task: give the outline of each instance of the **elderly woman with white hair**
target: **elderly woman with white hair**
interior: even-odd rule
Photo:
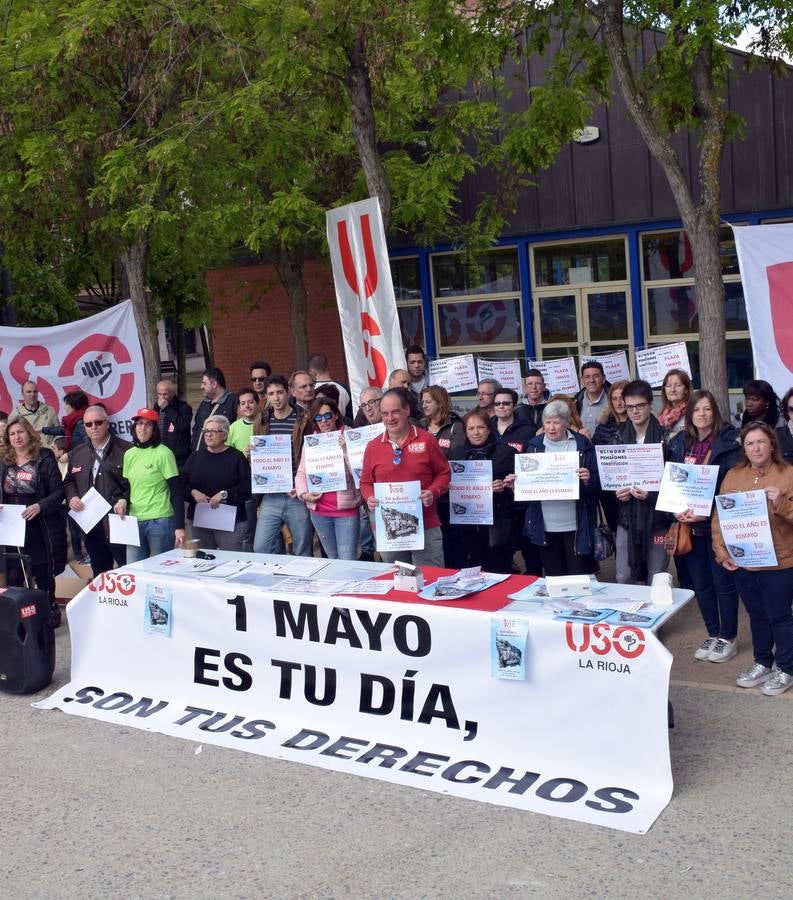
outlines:
[[[570,428],[570,408],[563,400],[552,400],[546,405],[542,415],[543,433],[531,439],[526,448],[526,453],[563,452],[576,452],[578,456],[577,476],[580,480],[579,500],[541,500],[528,502],[523,533],[533,545],[538,545],[545,575],[590,574],[594,571],[593,543],[599,485],[595,450],[589,439]]]
[[[251,475],[249,462],[243,453],[227,444],[230,425],[228,418],[221,415],[212,415],[207,418],[202,427],[202,434],[206,452],[199,450],[192,452],[185,465],[184,474],[189,505],[188,512],[191,536],[200,541],[202,548],[240,551],[247,526],[246,501],[251,495]],[[230,528],[220,528],[218,524],[201,526],[195,525],[196,513],[202,514],[209,511],[201,508],[205,503],[212,511],[226,505],[234,508],[233,522],[229,522]]]

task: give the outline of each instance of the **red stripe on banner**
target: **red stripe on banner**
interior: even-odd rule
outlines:
[[[366,264],[366,271],[364,279],[365,300],[375,293],[378,282],[378,270],[371,228],[370,218],[368,214],[363,214],[360,218],[360,226]],[[347,229],[346,221],[341,220],[337,223],[340,252],[345,279],[352,290],[360,296],[354,262]]]
[[[793,260],[766,267],[769,291],[769,300],[775,343],[781,361],[789,370],[793,371]]]

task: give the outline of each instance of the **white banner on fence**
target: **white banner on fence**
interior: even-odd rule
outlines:
[[[67,413],[60,402],[65,393],[76,390],[85,391],[91,403],[100,402],[107,408],[112,430],[125,438],[130,434],[130,418],[140,408],[146,405],[146,397],[143,359],[131,301],[125,301],[99,314],[63,325],[38,328],[0,327],[0,408],[10,412],[21,402],[21,385],[28,380],[36,381],[40,400],[54,408],[60,418]]]
[[[534,368],[542,373],[547,388],[551,394],[560,393],[571,395],[576,393],[580,388],[574,358],[570,358],[547,360],[532,360],[528,365],[528,369]]]
[[[595,361],[600,362],[603,367],[606,380],[613,384],[615,382],[619,380],[631,380],[629,365],[626,351],[623,350],[600,356],[588,355],[580,355],[580,365],[582,366],[589,361]]]
[[[747,226],[733,226],[753,353],[756,377],[767,381],[781,392],[793,381],[793,224],[781,223],[769,225]]]
[[[466,390],[476,390],[478,383],[473,354],[468,354],[452,357],[443,357],[429,361],[429,384],[445,388],[449,393]]]
[[[667,372],[672,369],[679,369],[687,373],[691,378],[691,369],[687,350],[685,342],[678,342],[666,345],[654,346],[635,350],[637,378],[645,380],[653,387],[660,387]]]
[[[327,235],[353,401],[356,408],[361,390],[370,386],[386,388],[390,371],[406,366],[386,242],[378,198],[369,199],[330,210],[326,214]]]
[[[639,833],[645,832],[671,798],[672,782],[667,733],[667,697],[671,655],[652,634],[635,627],[570,623],[515,612],[508,617],[529,626],[527,680],[505,681],[491,676],[491,619],[505,614],[350,597],[284,596],[256,588],[126,570],[97,577],[67,608],[72,644],[71,682],[36,706],[109,722],[439,792]]]
[[[478,358],[477,363],[478,376],[480,381],[485,378],[494,378],[505,388],[511,388],[520,394],[523,388],[520,363],[518,359],[499,360]]]

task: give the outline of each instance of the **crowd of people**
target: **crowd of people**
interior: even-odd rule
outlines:
[[[694,657],[721,664],[737,654],[739,597],[749,614],[754,663],[736,682],[774,696],[793,685],[793,387],[779,400],[772,386],[761,379],[747,382],[740,431],[708,390],[694,390],[689,376],[677,368],[666,373],[657,402],[650,384],[641,380],[607,382],[601,362],[588,360],[581,369],[582,389],[574,396],[550,395],[540,370],[530,369],[523,380],[523,395],[489,377],[479,381],[474,408],[458,416],[444,387],[429,384],[427,358],[421,346],[406,349],[407,368],[391,372],[387,387],[362,390],[355,411],[348,387],[331,376],[326,357],[317,355],[286,379],[261,360],[250,364],[250,384],[232,393],[220,369],[208,368],[201,380],[203,398],[194,414],[169,379],[158,383],[155,402],[132,417],[132,443],[112,434],[106,409],[78,390],[65,394],[63,420],[40,399],[34,381],[21,385],[21,402],[10,414],[0,413],[0,503],[23,505],[27,527],[24,547],[5,549],[9,583],[21,583],[27,567],[36,584],[54,599],[54,579],[66,563],[68,532],[74,557],[87,558],[94,574],[180,546],[189,535],[206,548],[313,556],[314,548],[329,558],[374,560],[376,483],[418,481],[424,523],[424,548],[379,553],[382,560],[454,568],[477,565],[494,572],[538,575],[594,574],[596,542],[602,530],[614,532],[617,582],[646,585],[670,564],[670,534],[686,529],[690,542],[675,557],[678,581],[695,592],[706,634]],[[595,446],[660,443],[665,461],[718,467],[717,494],[754,490],[765,491],[776,566],[742,568],[727,550],[716,515],[696,516],[689,510],[673,515],[656,509],[658,493],[633,485],[609,492],[601,488]],[[516,455],[560,451],[578,453],[579,499],[518,501],[514,495]],[[453,523],[449,500],[450,460],[489,460],[492,466],[493,524]],[[293,488],[279,493],[251,493],[250,451],[261,435],[288,435],[292,450]],[[322,493],[308,478],[303,444],[313,434],[336,435],[345,458],[345,488]],[[85,534],[66,520],[66,510],[81,511],[84,494],[93,486],[118,516],[136,517],[140,544],[125,546],[111,542],[107,516]],[[366,445],[358,487],[346,452],[345,430],[382,423],[382,432]],[[229,507],[230,527],[209,527],[195,521],[223,504]]]

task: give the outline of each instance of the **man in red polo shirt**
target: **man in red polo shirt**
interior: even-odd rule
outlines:
[[[448,490],[450,479],[450,467],[437,442],[430,433],[409,423],[410,405],[405,389],[391,389],[384,394],[380,403],[380,411],[386,430],[382,436],[371,441],[366,447],[359,489],[369,508],[372,512],[377,504],[374,493],[373,483],[419,481],[422,490],[420,496],[423,507],[425,544],[423,550],[403,551],[379,553],[385,562],[403,561],[417,565],[443,566],[444,562],[440,523],[436,503],[437,499]]]

